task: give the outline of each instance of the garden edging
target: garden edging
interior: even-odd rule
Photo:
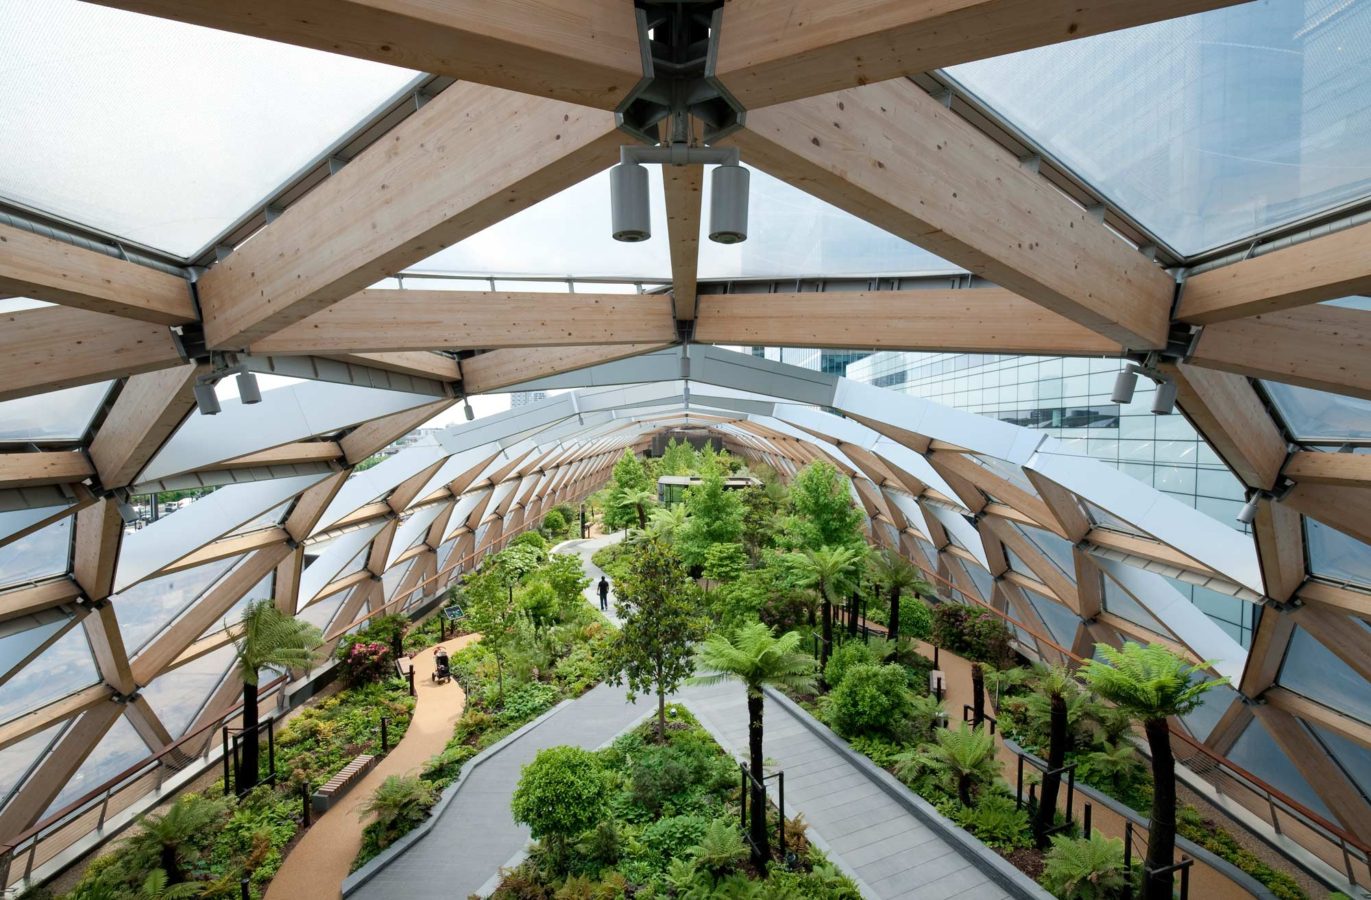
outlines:
[[[1270,889],[1236,866],[1181,835],[1176,834],[1176,846],[1185,853],[1215,870],[1247,892],[1260,900],[1277,900],[1276,896]],[[1089,798],[1091,802],[1105,807],[1121,817],[1145,828],[1148,824],[1148,817],[1083,782],[1076,781],[1074,788],[1075,792]],[[1012,752],[1022,754],[1042,767],[1047,766],[1043,760],[1025,749],[1008,737],[1004,737],[1003,742],[1006,748]]]
[[[879,787],[886,794],[947,841],[959,855],[980,868],[994,881],[1012,895],[1027,900],[1054,900],[1053,896],[1002,857],[937,812],[934,808],[865,756],[852,749],[844,740],[788,697],[772,688],[765,686],[764,691],[767,697],[782,707],[808,729],[845,758],[851,765]]]
[[[471,773],[480,765],[503,750],[509,745],[553,716],[574,701],[569,698],[559,703],[544,713],[504,737],[476,755],[463,766],[456,780],[445,790],[424,821],[383,850],[378,855],[344,880],[341,892],[343,897],[347,897],[364,885],[428,833],[456,795]]]

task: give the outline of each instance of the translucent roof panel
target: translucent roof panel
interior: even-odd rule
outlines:
[[[6,89],[0,96],[0,197],[178,255],[192,255],[414,80],[416,73],[390,66],[66,0],[0,0],[0,69]]]
[[[0,721],[7,721],[62,697],[98,682],[100,678],[95,666],[84,628],[78,624],[41,653],[35,660],[18,671],[0,687]]]
[[[1260,772],[1263,779],[1323,817],[1332,819],[1332,815],[1320,797],[1312,788],[1258,720],[1253,720],[1228,752],[1228,758],[1251,772]]]
[[[112,382],[101,382],[0,402],[0,442],[36,443],[81,440],[108,392]],[[0,135],[0,145],[5,140]]]
[[[1182,254],[1198,253],[1366,196],[1371,184],[1371,6],[1339,0],[1265,0],[953,67],[949,74]]]
[[[68,723],[58,723],[27,737],[0,750],[0,803],[7,801],[11,793],[46,752],[49,746],[64,729]]]
[[[246,557],[232,557],[142,582],[112,597],[126,648],[135,653],[186,609],[239,560]]]
[[[1371,546],[1306,516],[1304,520],[1308,555],[1311,571],[1316,575],[1342,582],[1349,582],[1371,588]]]
[[[1309,442],[1338,442],[1348,440],[1371,440],[1371,401],[1272,381],[1263,381],[1262,385],[1283,419],[1289,431],[1297,440]]]
[[[183,665],[156,679],[141,692],[171,734],[178,737],[184,734],[213,691],[219,686],[235,658],[234,646],[228,645]]]
[[[60,574],[67,571],[71,548],[72,516],[67,516],[32,533],[0,548],[0,587],[7,587]]]
[[[0,674],[6,674],[65,625],[70,617],[56,609],[46,610],[0,623]]]
[[[149,749],[127,718],[121,716],[100,741],[81,766],[46,810],[45,815],[50,815],[90,792],[149,755]]]
[[[727,246],[707,240],[708,212],[712,192],[708,169],[704,181],[699,264],[700,278],[798,277],[811,276],[868,276],[910,274],[962,273],[964,269],[759,170],[751,169],[747,241]]]
[[[1278,676],[1280,685],[1333,709],[1339,710],[1364,722],[1371,722],[1371,692],[1366,681],[1350,667],[1305,630],[1296,625]],[[1356,629],[1355,625],[1348,623],[1348,629]],[[1371,638],[1371,634],[1364,634],[1364,638]]]
[[[671,273],[661,167],[648,165],[651,203],[651,239],[638,243],[622,243],[612,238],[609,174],[608,169],[578,183],[407,268],[411,272],[472,274],[476,275],[616,277],[670,279]],[[407,279],[405,287],[419,289],[445,289],[446,285]],[[452,290],[490,290],[489,284],[479,285],[451,285]],[[567,286],[553,284],[550,289],[564,292]],[[579,289],[587,292],[595,289],[588,284]],[[502,290],[528,289],[498,286]]]

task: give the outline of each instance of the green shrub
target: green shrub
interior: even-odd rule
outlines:
[[[541,551],[545,554],[549,546],[547,539],[536,531],[532,530],[528,530],[523,532],[510,541],[509,546],[525,546],[534,548]]]
[[[1119,895],[1127,882],[1128,875],[1124,867],[1124,848],[1121,840],[1107,838],[1095,831],[1089,838],[1072,838],[1060,835],[1052,837],[1051,846],[1044,859],[1045,867],[1039,882],[1061,900],[1111,900]]]
[[[877,658],[868,645],[858,640],[847,640],[833,650],[824,669],[824,680],[830,689],[838,688],[849,671],[855,667],[865,665],[871,665],[877,662]]]
[[[566,517],[559,508],[554,508],[547,513],[542,524],[542,532],[548,537],[554,539],[561,539],[566,537],[570,530],[570,523]]]
[[[733,871],[746,857],[748,852],[736,822],[732,820],[716,819],[711,821],[697,844],[688,851],[694,865],[716,880]]]
[[[522,723],[532,719],[554,706],[558,701],[558,692],[554,686],[540,682],[528,682],[506,690],[504,705],[497,717],[500,721],[508,723]]]
[[[850,736],[878,734],[889,735],[897,734],[906,727],[909,709],[913,699],[903,667],[896,665],[858,665],[845,674],[840,685],[823,698],[823,708],[828,721],[841,735]]]
[[[934,644],[973,661],[987,663],[1003,669],[1012,663],[1013,655],[1010,645],[1010,632],[1004,621],[990,610],[953,603],[941,603],[932,609],[932,640]]]
[[[901,599],[900,610],[900,635],[923,640],[927,640],[933,633],[933,613],[928,603],[917,597],[907,597]]]
[[[375,816],[375,820],[364,831],[364,842],[373,844],[377,850],[383,849],[427,818],[439,795],[432,784],[417,777],[393,775],[386,778],[369,799],[358,810],[362,817]]]
[[[663,860],[679,854],[686,848],[692,847],[700,842],[711,822],[709,818],[699,815],[681,815],[662,818],[646,826],[639,837],[644,847]]]
[[[608,785],[599,759],[595,754],[577,747],[559,746],[541,750],[532,762],[524,767],[512,801],[512,810],[516,821],[527,824],[535,838],[553,843],[564,843],[596,825],[605,815],[609,797]]]
[[[1030,846],[1032,841],[1027,810],[1019,807],[1013,799],[1003,794],[988,794],[980,799],[973,807],[958,809],[954,815],[954,820],[991,848],[1010,850]]]

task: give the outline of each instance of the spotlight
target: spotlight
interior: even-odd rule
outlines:
[[[473,421],[475,417],[474,411],[468,399],[464,398],[464,414],[467,421]]]
[[[689,380],[690,376],[691,366],[690,359],[686,349],[683,345],[679,361],[679,372],[681,380]]]
[[[1110,401],[1122,405],[1126,405],[1132,401],[1137,384],[1139,368],[1132,364],[1128,364],[1117,374]]]
[[[1262,495],[1260,491],[1254,491],[1237,515],[1235,520],[1244,525],[1251,525],[1257,514]]]
[[[193,387],[193,393],[199,412],[203,415],[216,415],[222,410],[216,395],[214,384],[206,382],[197,382]]]
[[[241,402],[248,405],[260,403],[262,399],[260,389],[255,374],[246,370],[239,373],[236,377],[237,386]]]
[[[1177,395],[1177,386],[1174,381],[1167,379],[1158,383],[1152,406],[1152,412],[1157,415],[1169,415],[1174,411]]]
[[[738,163],[718,165],[712,175],[710,222],[709,240],[724,244],[732,244],[745,241],[747,236],[749,189],[750,173]]]
[[[610,177],[613,239],[623,242],[642,242],[651,237],[648,174],[646,168],[638,163],[622,162],[611,168]]]

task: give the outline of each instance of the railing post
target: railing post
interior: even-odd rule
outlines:
[[[1132,856],[1133,824],[1131,820],[1125,820],[1124,857],[1125,885],[1123,894],[1124,900],[1132,900],[1133,893],[1132,876]]]
[[[1082,827],[1083,836],[1088,839],[1091,835],[1092,827],[1092,804],[1088,801],[1083,804]]]
[[[268,758],[270,774],[269,779],[271,784],[275,786],[277,778],[274,743],[274,719],[268,719],[266,723],[268,743]]]
[[[1023,803],[1024,758],[1023,753],[1017,753],[1017,760],[1016,797],[1016,806],[1022,809]]]
[[[240,879],[240,892],[241,900],[251,900],[250,877],[245,875]]]
[[[222,744],[223,754],[222,754],[224,773],[224,795],[227,796],[231,790],[231,781],[228,730],[227,724],[222,727]]]
[[[383,715],[380,720],[381,751],[384,753],[388,751],[388,728],[389,718]]]
[[[745,763],[739,762],[740,774],[741,801],[740,808],[741,812],[740,819],[740,825],[745,834],[747,833],[747,822],[749,787],[747,783],[748,779],[748,774]]]
[[[1075,766],[1074,763],[1068,768],[1067,777],[1066,818],[1066,822],[1069,827],[1074,821],[1074,772]]]
[[[410,666],[407,673],[407,677],[409,692],[411,697],[416,697],[417,695],[415,684],[415,671],[412,657],[410,661]]]
[[[312,814],[310,793],[308,780],[301,783],[302,807],[302,826],[306,828],[310,827],[312,820]]]
[[[779,816],[778,839],[780,854],[780,858],[784,861],[786,858],[786,840],[785,829],[786,819],[784,809],[784,772],[779,772],[778,777],[778,812]]]
[[[1182,859],[1183,864],[1181,868],[1181,879],[1180,900],[1188,900],[1189,884],[1189,874],[1191,867],[1188,863],[1188,858],[1183,856]]]
[[[107,789],[102,800],[97,823],[95,830],[98,832],[102,830],[105,823],[110,795],[110,791]]]

